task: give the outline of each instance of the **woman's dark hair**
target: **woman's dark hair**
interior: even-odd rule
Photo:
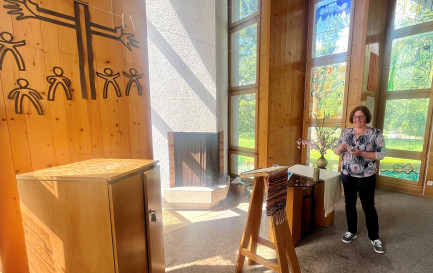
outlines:
[[[353,117],[357,111],[362,111],[363,113],[366,117],[366,123],[370,123],[371,119],[371,114],[369,110],[366,106],[356,106],[351,112],[349,118],[349,120],[352,124],[353,122]]]

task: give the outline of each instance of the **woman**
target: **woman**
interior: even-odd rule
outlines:
[[[343,131],[339,139],[337,146],[333,150],[336,155],[342,155],[342,161],[341,178],[343,183],[345,199],[345,206],[348,230],[342,237],[343,243],[349,243],[357,237],[357,215],[356,204],[358,191],[365,217],[369,240],[370,239],[376,253],[385,253],[383,245],[379,238],[379,229],[377,213],[375,207],[374,196],[375,192],[377,167],[376,160],[380,160],[384,158],[385,154],[385,145],[382,132],[378,129],[366,126],[371,120],[371,114],[367,107],[363,106],[357,106],[350,113],[350,122],[354,124],[354,128],[348,128]]]

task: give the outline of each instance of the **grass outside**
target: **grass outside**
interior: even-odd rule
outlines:
[[[255,147],[255,138],[254,136],[250,137],[246,136],[239,136],[239,147],[250,148],[254,149]]]
[[[385,137],[385,144],[387,149],[405,150],[412,151],[423,151],[424,139],[417,139],[411,138],[413,139],[405,138],[389,138]]]

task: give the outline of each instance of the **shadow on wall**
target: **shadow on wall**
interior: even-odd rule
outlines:
[[[189,67],[182,59],[178,54],[162,35],[160,34],[158,29],[150,22],[148,24],[149,26],[148,39],[152,41],[156,45],[160,51],[165,57],[168,62],[173,66],[185,82],[189,85],[191,89],[204,104],[216,118],[216,100],[203,84],[201,82]]]
[[[217,15],[215,13],[223,11],[227,13],[227,5],[224,5],[222,10],[218,10],[219,2],[223,2],[227,3],[228,1],[207,1],[195,0],[197,1],[185,1],[169,0],[179,18],[184,18],[179,22],[183,25],[183,29],[187,32],[193,46],[195,47],[197,54],[199,54],[205,65],[209,76],[211,76],[214,83],[217,81],[216,76],[212,71],[212,67],[209,67],[208,62],[204,61],[208,53],[206,48],[210,47],[214,48],[217,47],[215,43],[215,36],[209,37],[210,30],[218,34],[218,29],[214,29],[201,25],[197,25],[197,21],[201,19],[204,15],[200,12],[196,12],[197,16],[192,15],[190,10],[203,11],[209,10],[214,11],[213,17]],[[223,49],[228,51],[228,47]],[[206,37],[210,38],[206,41]],[[211,19],[210,13],[209,15],[210,19]]]

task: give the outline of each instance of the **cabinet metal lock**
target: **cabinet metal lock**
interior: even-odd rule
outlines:
[[[150,208],[149,212],[151,215],[151,222],[156,222],[157,220],[156,215],[156,211],[155,210],[151,210]]]

